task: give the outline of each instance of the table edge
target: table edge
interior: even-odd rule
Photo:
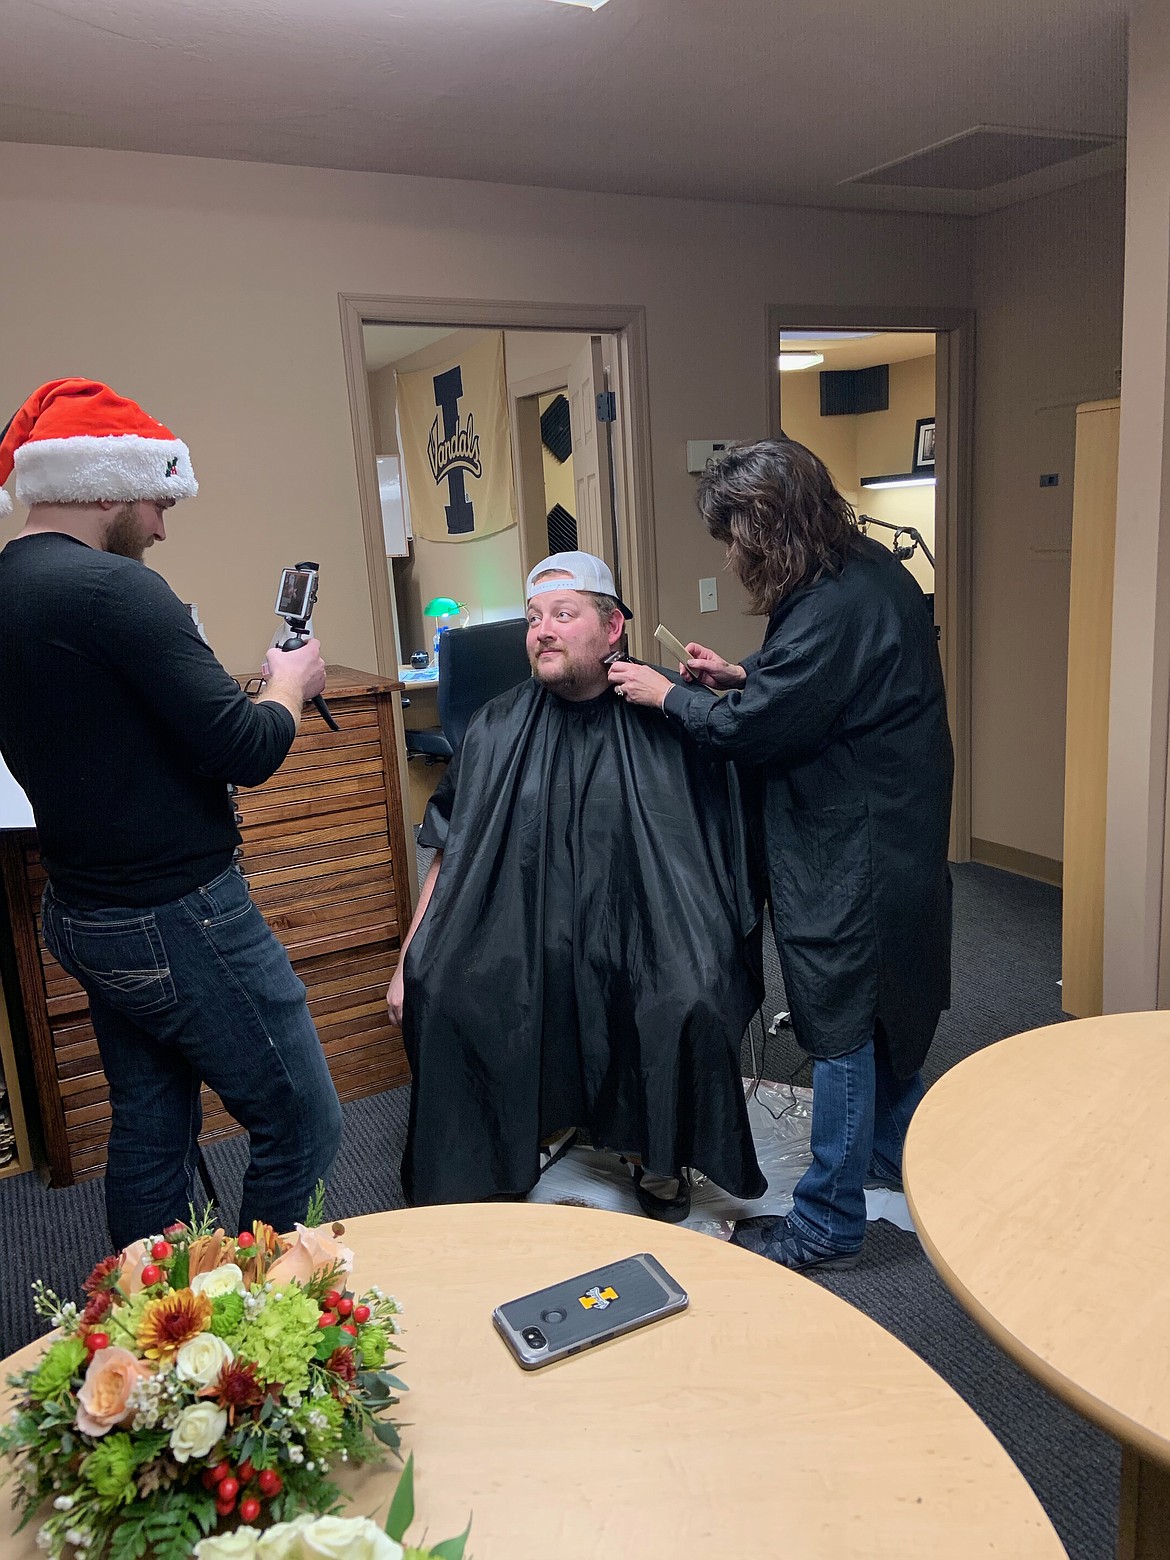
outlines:
[[[904,1192],[917,1236],[932,1265],[953,1297],[976,1324],[1004,1353],[1055,1396],[1120,1442],[1151,1461],[1170,1468],[1170,1443],[1075,1383],[1028,1346],[987,1309],[946,1261],[928,1234],[912,1193],[908,1162],[904,1166]]]

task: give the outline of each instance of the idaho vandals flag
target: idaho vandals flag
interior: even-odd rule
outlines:
[[[449,363],[436,368],[400,373],[395,375],[401,446],[400,452],[413,534],[429,541],[466,541],[486,536],[517,524],[516,519],[502,331],[482,338]]]

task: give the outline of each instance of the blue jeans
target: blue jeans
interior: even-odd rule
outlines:
[[[341,1110],[299,977],[254,903],[240,871],[233,866],[211,883],[171,903],[145,910],[129,907],[80,910],[61,903],[47,886],[42,905],[45,942],[61,964],[85,989],[111,1100],[112,1118],[105,1186],[107,1217],[115,1250],[188,1216],[188,1203],[204,1200],[196,1194],[197,1140],[202,1123],[200,1084],[206,1081],[250,1135],[250,1160],[243,1183],[239,1229],[260,1218],[283,1232],[303,1217],[315,1182],[329,1173],[341,1138]]]
[[[866,1220],[864,1184],[871,1175],[900,1182],[904,1140],[912,1116],[925,1091],[919,1073],[903,1081],[893,1075],[884,1044],[871,1040],[849,1054],[814,1061],[811,1147],[814,1161],[796,1186],[789,1222],[810,1243],[831,1252],[853,1253],[863,1245]]]

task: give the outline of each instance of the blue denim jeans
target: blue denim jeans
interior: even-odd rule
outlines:
[[[202,1123],[200,1084],[206,1081],[250,1135],[250,1160],[244,1179],[239,1228],[259,1217],[283,1232],[304,1216],[313,1185],[328,1174],[340,1143],[341,1109],[306,1002],[305,987],[293,971],[286,953],[254,905],[241,872],[233,866],[214,881],[171,903],[144,910],[129,907],[80,910],[63,903],[46,887],[42,906],[45,941],[59,962],[85,989],[113,1107],[105,1186],[107,1217],[115,1250],[188,1216],[188,1203],[203,1203],[196,1191],[197,1139]]]
[[[811,1148],[814,1160],[797,1185],[789,1221],[807,1241],[830,1252],[855,1253],[863,1243],[866,1220],[864,1184],[871,1175],[900,1182],[904,1140],[912,1116],[925,1091],[919,1073],[904,1081],[893,1076],[884,1043],[869,1041],[853,1052],[835,1058],[814,1060]]]

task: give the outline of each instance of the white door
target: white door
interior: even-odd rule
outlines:
[[[587,340],[570,367],[568,387],[578,542],[579,548],[605,560],[611,568],[615,567],[613,496],[611,479],[609,423],[599,423],[597,416],[597,397],[605,388],[601,337],[595,336]]]

